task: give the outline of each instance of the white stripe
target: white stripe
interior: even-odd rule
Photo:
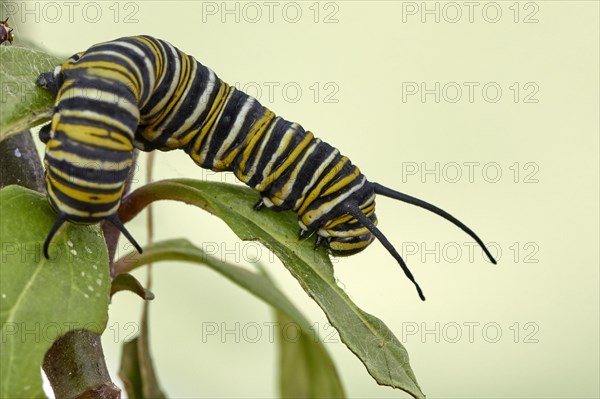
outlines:
[[[104,183],[92,182],[85,180],[80,179],[67,174],[64,172],[57,169],[53,166],[47,164],[46,166],[54,172],[54,174],[69,182],[77,185],[82,187],[104,189],[109,190],[113,190],[119,188],[124,184],[123,182],[109,183]]]
[[[59,102],[65,99],[74,98],[84,98],[84,99],[102,102],[117,106],[122,109],[128,112],[137,119],[139,119],[139,111],[138,106],[124,99],[115,93],[108,92],[92,87],[88,87],[84,88],[75,86],[76,87],[71,86],[61,94]]]
[[[302,220],[306,225],[310,225],[314,221],[319,220],[323,216],[329,212],[336,206],[340,203],[344,201],[349,197],[355,192],[364,186],[366,179],[363,175],[362,177],[362,181],[347,192],[320,206],[316,209],[305,213],[302,216]]]
[[[112,44],[129,49],[133,51],[138,55],[143,58],[144,64],[147,70],[150,81],[150,88],[153,88],[155,84],[155,77],[156,73],[155,68],[151,60],[147,56],[139,47],[127,42],[115,41],[110,43]],[[141,104],[140,109],[141,107],[146,104]],[[151,93],[153,90],[148,89]]]
[[[310,180],[308,184],[306,184],[304,189],[301,195],[297,201],[293,209],[298,208],[304,200],[306,195],[308,191],[314,187],[318,180],[325,170],[339,153],[339,150],[335,149],[325,161],[323,161],[317,170],[313,175]]]
[[[216,85],[216,76],[213,71],[207,68],[209,72],[209,79],[204,91],[200,93],[196,103],[194,109],[193,113],[185,120],[179,129],[175,133],[171,138],[175,139],[179,137],[193,126],[194,123],[197,122],[202,113],[205,111],[209,103],[209,100],[215,89]],[[187,89],[191,89],[191,84],[189,84]],[[187,97],[187,92],[183,95]],[[197,68],[197,61],[196,66]]]
[[[298,162],[290,174],[289,178],[284,185],[284,191],[281,192],[281,196],[272,198],[273,202],[277,205],[281,205],[287,198],[291,192],[294,185],[299,172],[306,162],[307,158],[316,150],[321,140],[317,139],[306,149],[303,156]]]
[[[275,121],[271,125],[267,132],[262,136],[262,142],[260,147],[258,150],[254,149],[253,152],[260,155],[260,156],[255,157],[254,161],[247,173],[244,170],[243,172],[248,178],[243,182],[246,182],[252,179],[256,172],[257,167],[260,160],[262,158],[264,149],[268,141],[269,141],[274,128],[281,118],[277,117]],[[245,170],[248,170],[247,164]],[[249,158],[250,158],[252,154],[249,154]],[[269,166],[267,164],[267,169]],[[264,181],[264,175],[263,178]]]
[[[167,51],[171,51],[173,64],[169,64],[169,67],[174,68],[175,73],[174,73],[172,82],[163,97],[151,110],[146,113],[147,116],[154,116],[164,109],[166,105],[172,97],[178,85],[181,72],[181,64],[175,48],[166,42]],[[160,135],[160,131],[155,131],[151,132],[145,131],[145,138],[150,141],[152,141]],[[160,80],[155,88],[156,89],[160,84],[166,75],[166,73],[163,73]],[[168,61],[166,56],[164,62]]]
[[[133,139],[134,133],[125,125],[115,118],[111,118],[106,115],[87,110],[76,110],[76,111],[64,109],[60,111],[60,116],[65,116],[82,118],[95,120],[113,127],[119,129]]]
[[[84,158],[74,153],[53,149],[47,149],[45,156],[57,161],[65,161],[77,167],[94,169],[100,171],[123,171],[132,166],[133,162],[132,160],[128,160],[121,162],[101,161],[97,159],[92,159]]]
[[[297,130],[298,124],[296,123],[292,123],[286,132],[282,135],[282,139],[280,140],[280,144],[267,163],[262,173],[261,186],[263,182],[264,183],[270,174],[275,162],[286,150],[288,148],[291,141],[291,136],[295,135]],[[261,159],[264,155],[261,148]],[[273,124],[271,130],[274,128],[276,124]],[[280,117],[277,122],[282,120]],[[282,145],[283,143],[287,143],[287,145]]]
[[[213,160],[213,167],[217,166],[216,161],[221,159],[224,153],[226,152],[237,137],[246,119],[247,114],[252,107],[255,101],[255,99],[249,96],[248,96],[245,103],[242,108],[239,112],[233,124],[229,133],[223,142],[216,155]]]

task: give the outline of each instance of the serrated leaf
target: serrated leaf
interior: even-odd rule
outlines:
[[[121,220],[127,221],[152,201],[164,199],[177,200],[200,207],[223,219],[242,240],[258,240],[274,252],[306,291],[324,311],[330,323],[338,330],[341,339],[360,360],[374,379],[380,384],[402,389],[415,397],[423,397],[409,362],[408,354],[403,346],[382,321],[360,309],[337,284],[333,272],[333,267],[324,249],[314,250],[312,240],[297,241],[298,226],[295,214],[288,212],[254,211],[252,206],[258,198],[257,193],[245,187],[220,183],[196,181],[187,179],[175,179],[153,183],[140,188],[126,198],[120,211]]]
[[[304,397],[335,398],[344,398],[345,394],[334,365],[326,350],[318,339],[309,323],[300,312],[264,273],[256,273],[213,257],[184,239],[176,239],[152,244],[144,248],[143,254],[133,253],[127,255],[115,263],[114,269],[120,271],[130,271],[142,265],[164,261],[186,261],[201,265],[206,265],[272,306],[281,317],[285,324],[294,323],[295,328],[301,333],[302,339],[297,342],[289,342],[280,346],[282,350],[282,358],[286,358],[285,369],[280,376],[282,386],[290,387],[284,392],[311,392],[310,396]],[[296,360],[302,361],[301,369],[298,374],[299,379],[292,381],[295,377],[290,368]],[[123,350],[128,352],[130,357],[137,355],[134,349],[129,345]],[[130,378],[133,382],[139,380],[133,372]],[[133,365],[128,365],[125,370],[131,370]],[[136,362],[126,359],[129,364]],[[137,390],[132,381],[133,391]],[[311,370],[305,368],[310,366]]]
[[[78,226],[66,223],[54,238],[50,252],[51,260],[46,260],[42,254],[41,245],[54,221],[56,216],[43,195],[19,186],[9,186],[0,190],[0,312],[1,337],[0,366],[0,398],[44,397],[40,369],[44,355],[55,339],[72,330],[85,329],[101,335],[107,321],[110,284],[106,246],[98,226]]]
[[[53,70],[65,60],[34,49],[12,46],[0,46],[0,141],[10,136],[35,126],[49,119],[51,110],[55,100],[53,95],[49,91],[36,86],[35,82],[39,74]]]

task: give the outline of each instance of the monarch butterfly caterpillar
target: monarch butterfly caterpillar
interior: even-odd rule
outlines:
[[[0,21],[0,44],[5,43],[3,42],[8,41],[11,45],[14,39],[13,30],[13,29],[9,27],[8,21],[9,17],[7,17],[4,21]]]
[[[214,72],[167,42],[148,36],[137,36],[101,43],[71,57],[53,71],[40,75],[37,83],[57,95],[51,123],[41,128],[40,137],[46,144],[45,156],[46,182],[49,201],[59,215],[44,244],[44,254],[48,258],[48,246],[63,222],[94,223],[107,219],[120,229],[138,250],[143,251],[118,219],[117,212],[131,165],[134,147],[144,151],[183,149],[199,167],[220,171],[232,171],[238,179],[260,193],[255,209],[292,210],[297,214],[301,239],[316,232],[315,248],[325,242],[333,256],[351,255],[363,251],[376,237],[395,259],[415,286],[421,299],[425,299],[421,289],[399,253],[376,226],[375,198],[377,194],[422,207],[450,221],[472,237],[482,248],[492,263],[496,262],[479,237],[459,220],[434,205],[367,180],[357,167],[334,147],[320,140],[297,124],[277,116],[254,98],[221,81]]]

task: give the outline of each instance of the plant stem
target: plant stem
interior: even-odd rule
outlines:
[[[10,137],[0,142],[0,169],[0,187],[16,184],[39,192],[45,192],[44,174],[39,155],[37,151],[30,131],[26,130],[16,135]]]
[[[101,344],[100,336],[85,330],[77,330],[69,332],[56,341],[46,354],[43,363],[43,368],[53,388],[56,398],[99,399],[117,399],[121,397],[119,388],[113,384],[108,373]]]

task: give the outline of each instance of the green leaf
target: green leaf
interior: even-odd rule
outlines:
[[[66,223],[54,239],[50,251],[51,260],[46,260],[42,254],[41,245],[56,217],[43,195],[19,186],[9,186],[0,190],[0,314],[1,336],[0,365],[0,398],[23,397],[43,397],[40,369],[44,355],[55,339],[72,330],[86,329],[101,335],[107,321],[110,284],[107,251],[98,226],[78,226]]]
[[[279,385],[281,397],[285,399],[290,398],[345,398],[345,394],[334,365],[323,345],[314,335],[307,331],[296,327],[297,323],[282,312],[276,312],[278,331],[278,341],[280,349],[280,374]]]
[[[130,399],[141,399],[148,398],[159,399],[166,398],[160,387],[154,368],[150,352],[148,324],[147,320],[149,302],[144,303],[140,334],[131,341],[124,343],[122,352],[119,376],[124,383],[127,394]]]
[[[292,212],[253,211],[252,205],[258,200],[258,194],[250,189],[235,185],[179,179],[158,182],[141,187],[125,199],[120,210],[121,220],[127,221],[153,201],[164,199],[177,200],[200,207],[223,219],[242,240],[258,240],[274,252],[306,291],[324,311],[330,323],[338,330],[341,339],[360,360],[377,383],[401,389],[416,397],[424,396],[410,367],[408,353],[398,340],[382,321],[360,309],[337,284],[333,272],[333,267],[324,249],[314,250],[312,240],[298,241],[297,236],[298,227],[296,217]]]
[[[195,246],[185,239],[175,239],[156,243],[146,246],[143,253],[131,252],[114,263],[114,270],[120,272],[128,272],[146,264],[165,261],[184,261],[208,266],[222,275],[250,292],[275,308],[287,314],[309,332],[310,326],[303,316],[280,290],[264,275],[252,272],[246,269],[223,261],[207,254],[201,249]]]
[[[133,253],[127,255],[116,262],[113,270],[129,271],[146,264],[164,261],[185,261],[208,266],[233,282],[244,288],[276,309],[276,314],[280,315],[286,326],[290,323],[294,323],[294,329],[298,331],[302,338],[297,342],[287,342],[281,345],[282,356],[285,360],[285,367],[281,374],[281,385],[289,387],[285,392],[291,394],[283,397],[301,397],[344,398],[345,394],[333,363],[321,342],[317,339],[311,326],[301,313],[264,273],[256,273],[213,257],[184,239],[177,239],[152,244],[144,248],[143,254]],[[291,367],[297,359],[300,370],[292,371]],[[311,394],[306,396],[291,395],[295,392],[304,392]],[[130,355],[134,354],[133,349],[127,348]],[[309,371],[306,367],[313,368]]]
[[[11,46],[0,46],[0,141],[12,135],[37,125],[50,118],[51,109],[54,103],[54,96],[48,91],[35,85],[36,80],[40,73],[51,71],[65,60],[34,49]]]
[[[111,290],[110,294],[111,298],[115,293],[122,291],[129,291],[136,294],[141,298],[145,300],[153,300],[155,297],[153,293],[147,289],[143,287],[141,283],[132,275],[127,273],[122,273],[124,274],[120,274],[114,278],[111,284]]]
[[[140,367],[140,357],[138,347],[138,337],[124,343],[122,347],[119,376],[123,382],[127,394],[130,399],[139,399],[144,398],[143,387],[143,379]]]

